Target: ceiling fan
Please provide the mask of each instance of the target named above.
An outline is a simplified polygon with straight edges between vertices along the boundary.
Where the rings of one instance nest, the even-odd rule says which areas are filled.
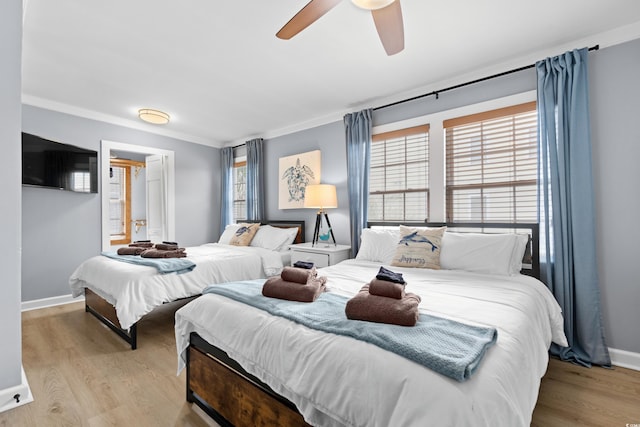
[[[387,55],[394,55],[404,49],[404,34],[403,23],[400,0],[351,0],[356,6],[371,11],[374,22],[379,36]],[[306,28],[336,6],[342,0],[311,0],[294,16],[280,29],[276,35],[278,38],[288,40]]]

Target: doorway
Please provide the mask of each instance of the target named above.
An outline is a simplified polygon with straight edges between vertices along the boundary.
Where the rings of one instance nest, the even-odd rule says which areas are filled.
[[[162,175],[160,187],[157,182],[147,182],[146,201],[147,210],[146,215],[147,220],[156,219],[151,225],[154,239],[175,241],[175,160],[173,151],[110,141],[101,140],[101,185],[102,237],[102,251],[110,251],[112,246],[111,237],[111,230],[109,218],[110,194],[110,165],[112,153],[119,152],[127,152],[145,156],[153,160],[156,168],[160,168],[156,174]]]

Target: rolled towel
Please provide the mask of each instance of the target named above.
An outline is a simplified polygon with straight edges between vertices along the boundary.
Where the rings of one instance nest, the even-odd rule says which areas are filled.
[[[297,283],[284,281],[280,276],[275,276],[266,280],[262,288],[262,292],[263,296],[293,301],[308,302],[314,302],[320,294],[325,291],[326,276],[317,277],[311,280],[306,284]]]
[[[162,244],[170,245],[173,246],[177,246],[175,247],[179,246],[177,242],[163,241],[162,240]]]
[[[421,299],[418,295],[410,293],[406,293],[402,299],[388,298],[370,294],[368,283],[352,298],[346,302],[345,313],[348,319],[393,324],[404,326],[415,326],[419,317],[418,305]]]
[[[381,266],[376,276],[377,279],[384,280],[396,283],[404,284],[405,282],[403,278],[402,273],[397,273],[387,269]]]
[[[129,247],[136,247],[149,248],[153,247],[153,243],[152,243],[149,241],[137,241],[132,243],[131,244],[130,242]]]
[[[313,262],[297,261],[292,265],[295,267],[299,268],[310,269],[314,267],[314,263]]]
[[[149,248],[142,252],[140,255],[145,258],[177,258],[186,257],[187,255],[183,248],[179,248],[176,250],[164,251],[166,250],[159,250],[155,248]]]
[[[281,275],[282,280],[289,282],[292,282],[300,284],[306,284],[311,279],[316,278],[317,274],[315,267],[308,269],[293,267],[287,267],[289,266],[283,268]]]
[[[369,286],[369,294],[375,295],[383,297],[387,297],[397,299],[402,299],[405,295],[405,284],[402,284],[384,280],[382,280],[375,278],[370,281]]]
[[[159,250],[175,250],[179,249],[178,245],[174,244],[162,243],[158,243],[160,244],[155,244],[155,248]]]
[[[119,255],[140,255],[146,249],[143,247],[137,247],[127,246],[129,247],[124,247],[118,248],[117,253]]]

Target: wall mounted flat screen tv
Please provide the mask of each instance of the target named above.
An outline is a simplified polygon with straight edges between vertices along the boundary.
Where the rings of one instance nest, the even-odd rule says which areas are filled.
[[[28,186],[34,186],[86,193],[97,193],[98,183],[98,168],[97,151],[90,150],[67,144],[51,141],[32,134],[22,133],[22,184]]]

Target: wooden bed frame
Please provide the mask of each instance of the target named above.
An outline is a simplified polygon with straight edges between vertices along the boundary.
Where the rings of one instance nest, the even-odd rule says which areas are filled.
[[[293,403],[273,391],[270,387],[254,376],[248,373],[222,350],[209,343],[193,331],[190,335],[190,344],[187,350],[187,359],[186,400],[198,406],[223,427],[268,425],[289,426],[308,426]],[[408,226],[436,227],[443,226],[461,232],[481,232],[485,229],[518,230],[529,230],[530,239],[523,261],[523,273],[539,278],[539,225],[534,223],[511,224],[507,223],[401,223]],[[383,223],[368,223],[368,226],[389,226],[395,224]]]
[[[128,330],[122,328],[118,319],[116,312],[115,307],[98,294],[86,287],[84,288],[85,300],[85,311],[90,313],[103,323],[130,345],[132,350],[137,349],[137,322],[131,326]],[[298,232],[293,243],[303,243],[305,240],[305,221],[291,221],[277,220],[263,222],[263,224],[281,228],[298,228]],[[190,297],[179,299],[180,300],[194,298],[194,296]]]

